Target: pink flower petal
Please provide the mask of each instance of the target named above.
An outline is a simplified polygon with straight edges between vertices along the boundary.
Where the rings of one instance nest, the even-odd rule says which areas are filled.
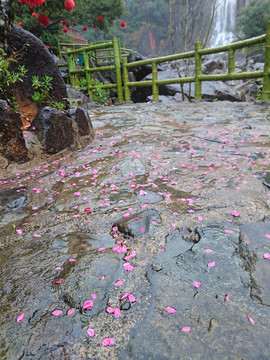
[[[173,308],[168,306],[168,307],[165,308],[165,312],[166,311],[169,313],[176,313],[177,311],[177,310]]]
[[[33,237],[38,238],[40,238],[42,236],[36,233],[35,234],[34,232]]]
[[[203,220],[203,216],[198,216],[198,220],[201,221]]]
[[[104,280],[106,276],[105,275],[101,275],[103,276],[99,277],[100,280]]]
[[[56,310],[52,312],[53,317],[54,316],[58,316],[62,314],[62,311],[60,310]]]
[[[74,258],[72,258],[67,259],[71,262],[76,262],[78,260]]]
[[[269,259],[270,261],[270,253],[264,253],[263,257],[265,258],[263,259]]]
[[[205,249],[204,250],[206,253],[210,253],[214,251],[211,249]]]
[[[118,287],[122,285],[123,285],[124,282],[120,280],[119,280],[115,282],[114,285],[114,286]]]
[[[106,311],[109,313],[114,313],[115,309],[111,307],[107,307]]]
[[[270,234],[265,234],[265,237],[270,239]]]
[[[63,280],[64,279],[60,279],[53,282],[57,284],[58,284],[62,282]]]
[[[20,321],[22,321],[23,317],[24,319],[25,313],[22,313],[22,314],[18,316],[16,320],[18,324]]]
[[[76,196],[80,196],[81,193],[79,192],[74,192],[75,197]]]
[[[254,326],[255,322],[252,318],[248,316],[248,318],[249,322],[253,324]]]
[[[234,233],[234,231],[229,229],[225,229],[224,232],[229,233]]]
[[[131,271],[135,269],[134,268],[130,263],[124,263],[123,265],[125,270],[127,271]]]
[[[190,332],[191,328],[189,327],[183,327],[182,329],[181,327],[181,331],[186,332]]]
[[[97,296],[96,294],[91,294],[92,299],[94,300],[98,297]]]
[[[115,344],[115,339],[113,338],[106,337],[108,338],[103,339],[102,344],[102,346],[107,347],[105,346],[110,346]]]
[[[121,298],[121,300],[123,300],[129,296],[129,293],[124,294]]]
[[[195,281],[192,283],[194,287],[198,288],[201,287],[202,284],[199,282]]]
[[[70,308],[67,312],[68,315],[72,315],[74,313],[75,309],[73,307],[71,310]]]
[[[93,304],[92,300],[89,300],[85,302],[82,308],[82,310],[86,310],[84,309],[88,310],[91,310],[93,306]]]
[[[84,211],[88,212],[92,210],[92,208],[91,207],[87,207],[83,209],[85,210]]]
[[[206,266],[210,267],[214,267],[215,265],[215,261],[208,263],[208,265]]]
[[[63,268],[61,267],[57,267],[53,270],[61,270]]]
[[[101,251],[103,251],[107,248],[106,247],[102,247],[98,249],[99,253]]]
[[[145,232],[145,228],[143,227],[142,226],[141,230],[144,234]]]
[[[89,328],[88,330],[87,328],[87,333],[89,337],[94,337],[95,335],[94,329]]]
[[[113,226],[113,231],[118,231],[118,227],[116,225],[114,228]]]
[[[22,230],[20,229],[16,229],[16,231],[20,236],[22,234]]]
[[[238,217],[239,215],[238,211],[234,210],[233,210],[231,214],[233,215],[231,216]]]
[[[226,295],[224,300],[227,301],[229,300],[230,296],[229,292],[227,295]]]
[[[121,313],[120,309],[116,307],[114,310],[115,319],[116,318],[118,318],[119,317]]]
[[[134,295],[130,294],[128,296],[129,300],[131,303],[136,302],[136,297],[135,299]]]

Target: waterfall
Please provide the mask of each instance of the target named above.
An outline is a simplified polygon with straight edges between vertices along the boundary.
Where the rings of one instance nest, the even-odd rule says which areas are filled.
[[[238,0],[217,0],[217,7],[213,27],[211,39],[210,44],[211,42],[211,47],[214,47],[231,43],[235,38],[233,33],[231,32],[235,24],[235,19],[236,19]]]

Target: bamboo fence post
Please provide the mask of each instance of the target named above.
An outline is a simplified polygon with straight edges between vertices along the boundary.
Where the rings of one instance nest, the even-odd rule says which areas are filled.
[[[74,79],[75,87],[79,87],[79,78],[78,74],[74,74]],[[76,64],[77,58],[75,54],[72,55],[73,63],[73,69],[76,70]]]
[[[112,42],[113,44],[114,54],[114,58],[116,75],[116,79],[118,98],[118,103],[122,103],[123,101],[122,78],[121,80],[121,68],[119,56],[118,40],[117,38],[113,38]]]
[[[92,99],[91,94],[91,89],[90,91],[89,87],[91,84],[91,77],[89,71],[88,73],[89,66],[89,62],[88,51],[83,51],[83,55],[84,63],[85,72],[87,87],[88,94],[90,99]]]
[[[152,85],[153,101],[158,101],[159,99],[159,92],[158,85],[156,83],[157,79],[158,81],[157,68],[157,64],[158,63],[154,62],[152,64]]]
[[[200,77],[202,73],[202,58],[200,54],[199,53],[200,48],[201,50],[202,44],[201,42],[195,42],[195,97],[194,95],[195,100],[201,100],[202,94],[202,84],[200,78]]]
[[[234,73],[235,69],[235,50],[233,49],[229,49],[228,54],[228,74],[230,74]]]
[[[58,52],[60,61],[61,60],[63,59],[62,52],[62,50],[61,45],[59,39],[57,42]]]
[[[72,75],[71,71],[75,70],[74,63],[73,65],[73,60],[72,57],[74,56],[69,54],[69,50],[68,49],[66,53],[67,55],[67,60],[69,74],[71,87],[72,86],[75,87],[75,78],[73,74]]]
[[[124,91],[125,98],[125,102],[130,102],[130,92],[127,82],[128,84],[128,70],[126,66],[127,62],[127,58],[124,57],[122,60],[123,74]]]
[[[270,20],[267,25],[266,39],[265,54],[265,62],[264,69],[263,84],[262,95],[261,99],[264,100],[270,100]]]

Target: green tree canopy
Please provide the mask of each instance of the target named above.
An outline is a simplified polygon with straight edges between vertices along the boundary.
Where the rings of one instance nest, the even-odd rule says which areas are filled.
[[[45,44],[50,46],[55,51],[57,47],[57,39],[62,41],[68,39],[67,35],[62,31],[70,25],[82,33],[85,34],[83,27],[90,28],[94,27],[98,30],[107,32],[114,21],[122,15],[124,9],[123,0],[101,0],[97,1],[91,0],[75,0],[75,7],[73,10],[69,11],[65,9],[63,1],[55,0],[47,0],[42,4],[32,8],[27,4],[18,2],[18,0],[14,0],[13,4],[15,15],[15,23],[19,24],[20,22],[24,29],[31,32],[42,40]],[[47,26],[42,26],[38,20],[39,14],[44,14],[48,17],[50,22]]]
[[[236,20],[236,31],[241,34],[240,36],[244,38],[249,38],[257,36],[266,33],[267,23],[270,19],[270,0],[252,0],[247,6],[241,9],[239,15]]]

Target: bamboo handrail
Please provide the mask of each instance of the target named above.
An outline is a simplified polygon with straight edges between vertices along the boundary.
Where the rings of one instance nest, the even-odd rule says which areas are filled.
[[[202,98],[202,81],[222,81],[246,79],[263,78],[262,100],[270,100],[270,23],[269,21],[266,34],[253,38],[214,48],[203,49],[201,42],[196,42],[194,51],[138,61],[129,63],[127,61],[127,56],[131,50],[120,48],[118,39],[115,38],[111,41],[87,46],[79,49],[67,50],[66,52],[68,59],[68,67],[71,85],[78,86],[78,74],[85,73],[87,81],[87,87],[89,92],[94,87],[89,84],[90,73],[102,71],[115,70],[117,79],[116,84],[108,84],[102,85],[102,88],[117,88],[119,104],[123,101],[123,97],[121,73],[121,61],[122,65],[124,92],[124,97],[126,102],[130,101],[130,87],[138,87],[151,86],[153,93],[153,101],[158,100],[159,97],[158,90],[159,85],[172,84],[195,83],[195,93],[194,97],[197,101]],[[265,62],[264,71],[258,71],[235,73],[235,51],[250,46],[258,45],[259,44],[265,44]],[[195,73],[193,77],[187,77],[172,79],[158,80],[157,64],[178,60],[192,58],[195,60]],[[202,56],[214,54],[221,52],[228,52],[228,71],[226,74],[206,75],[202,75]],[[128,82],[128,69],[147,65],[152,65],[152,80],[132,82]],[[95,52],[95,59],[98,64],[98,59],[102,59],[114,58],[114,65],[102,66],[91,68],[89,66],[88,56],[92,56]],[[75,55],[83,53],[84,59],[84,69],[76,69]],[[97,57],[98,50],[104,50],[109,51],[109,55]],[[113,55],[110,54],[113,49]]]
[[[227,45],[214,48],[202,49],[202,45],[201,42],[195,42],[195,51],[194,51],[157,58],[148,59],[130,63],[127,63],[127,60],[123,60],[123,77],[125,100],[126,102],[130,101],[130,88],[135,87],[152,86],[153,92],[153,101],[158,100],[158,86],[168,84],[187,83],[195,82],[195,93],[194,97],[197,101],[202,98],[202,81],[222,81],[246,79],[258,78],[263,77],[263,81],[262,100],[270,100],[270,22],[269,20],[266,34],[246,40],[240,41]],[[266,43],[265,50],[265,64],[264,71],[259,71],[235,73],[235,50],[254,45]],[[156,71],[156,67],[159,63],[183,59],[187,59],[188,58],[195,58],[195,73],[194,77],[190,77],[175,79],[158,80],[158,75]],[[202,75],[202,56],[218,53],[228,51],[228,74],[208,75]],[[152,65],[152,80],[148,81],[132,82],[128,82],[128,69],[146,65]]]

